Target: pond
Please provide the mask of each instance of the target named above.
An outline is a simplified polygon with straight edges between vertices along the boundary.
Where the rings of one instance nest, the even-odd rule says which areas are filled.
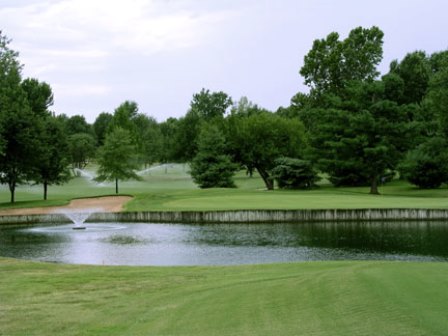
[[[0,256],[51,262],[75,264],[136,265],[226,265],[325,260],[396,260],[419,261],[448,261],[448,224],[444,222],[403,222],[331,223],[320,223],[278,224],[211,224],[203,225],[130,223],[86,224],[86,230],[74,230],[72,225],[20,227],[0,227]]]

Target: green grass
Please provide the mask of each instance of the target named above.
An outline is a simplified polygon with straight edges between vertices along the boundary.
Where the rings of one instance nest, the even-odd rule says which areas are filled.
[[[418,189],[403,181],[396,181],[380,187],[381,195],[369,195],[369,187],[337,188],[333,187],[324,181],[319,188],[313,190],[289,191],[282,190],[266,191],[262,180],[257,176],[250,178],[241,171],[236,177],[237,189],[210,189],[202,190],[197,188],[192,181],[185,165],[172,165],[166,170],[162,168],[155,168],[144,176],[144,180],[140,182],[132,181],[120,182],[120,193],[134,195],[135,199],[126,205],[126,211],[142,211],[155,210],[159,211],[194,210],[282,209],[314,209],[337,208],[448,208],[448,191],[446,187],[437,189],[423,190]],[[12,206],[9,202],[9,193],[6,186],[2,185],[0,191],[0,208],[64,205],[74,198],[110,195],[114,193],[114,184],[110,183],[99,186],[84,179],[79,177],[62,186],[51,186],[49,190],[49,200],[45,202],[41,200],[42,196],[42,186],[19,186],[16,197],[17,203]]]
[[[0,258],[0,335],[10,336],[21,335],[166,335],[337,335],[446,335],[448,303],[448,263],[374,262],[321,262],[225,267],[115,267],[48,264]],[[419,190],[402,181],[396,181],[381,188],[382,196],[368,195],[368,188],[334,188],[324,183],[317,189],[309,191],[266,191],[260,177],[248,178],[242,172],[235,178],[239,189],[221,189],[199,190],[192,182],[183,165],[173,165],[166,173],[164,169],[155,169],[140,182],[120,182],[120,192],[136,196],[126,207],[127,211],[150,210],[281,209],[328,208],[414,208],[448,208],[448,190],[444,188],[433,190]],[[75,178],[66,185],[50,187],[48,202],[41,201],[42,190],[41,186],[21,186],[18,190],[14,207],[62,205],[74,198],[114,194],[114,184],[96,186],[82,178]],[[9,208],[9,193],[5,185],[0,188],[0,208]],[[125,244],[128,240],[118,236],[114,238]]]
[[[448,263],[360,262],[321,262],[225,267],[119,267],[60,265],[20,261],[0,258],[0,335],[121,335],[208,335],[315,335],[446,335],[448,324],[446,317],[448,308]]]

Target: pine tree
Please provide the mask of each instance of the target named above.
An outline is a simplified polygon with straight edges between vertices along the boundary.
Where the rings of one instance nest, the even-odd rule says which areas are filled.
[[[232,177],[237,167],[231,160],[229,156],[225,154],[225,140],[223,135],[216,126],[209,124],[204,124],[200,133],[198,141],[198,151],[191,164],[191,175],[195,183],[196,183],[202,188],[222,187],[224,188],[235,187]]]

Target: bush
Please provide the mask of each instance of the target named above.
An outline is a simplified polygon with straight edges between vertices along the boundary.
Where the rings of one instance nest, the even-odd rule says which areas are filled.
[[[442,184],[448,181],[448,156],[444,153],[446,146],[445,140],[438,138],[434,138],[416,148],[408,153],[406,157],[399,167],[401,174],[405,178],[411,183],[421,188],[429,189],[430,188],[438,188]]]
[[[276,167],[272,171],[272,175],[280,188],[289,189],[311,189],[319,179],[317,172],[314,169],[310,161],[292,158],[283,157],[276,160]]]
[[[339,166],[331,171],[329,174],[329,180],[333,185],[337,187],[350,186],[366,186],[370,184],[368,175],[357,167],[347,167]]]

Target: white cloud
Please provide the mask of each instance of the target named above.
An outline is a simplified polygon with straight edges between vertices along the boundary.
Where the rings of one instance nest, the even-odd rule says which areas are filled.
[[[110,93],[111,89],[109,86],[100,84],[93,84],[85,83],[84,85],[63,83],[56,83],[52,86],[55,96],[62,95],[68,97],[73,96],[71,97],[94,96],[104,96]]]
[[[19,40],[32,38],[37,48],[49,45],[66,48],[70,50],[93,45],[105,50],[115,49],[149,54],[160,51],[191,47],[196,45],[209,36],[215,25],[231,17],[234,13],[224,10],[204,13],[200,13],[196,10],[188,10],[168,4],[176,2],[167,2],[162,6],[160,0],[135,0],[121,1],[99,0],[62,0],[39,3],[32,3],[23,7],[15,6],[0,9],[0,20],[15,31],[19,31]],[[170,11],[165,10],[168,5]]]
[[[324,37],[332,31],[338,31],[343,36],[355,27],[377,25],[385,31],[385,65],[393,58],[402,58],[406,52],[421,48],[429,52],[446,48],[447,25],[444,17],[448,3],[443,0],[427,0],[424,4],[419,0],[378,0],[374,2],[317,0],[309,1],[285,0],[122,0],[0,0],[0,29],[13,40],[12,48],[20,52],[20,60],[24,65],[24,76],[32,76],[49,83],[55,90],[55,111],[61,113],[88,113],[90,122],[101,111],[111,111],[126,99],[136,100],[143,110],[163,120],[169,116],[182,116],[186,111],[192,94],[204,87],[213,90],[224,90],[236,99],[244,95],[260,105],[274,110],[280,105],[287,105],[291,96],[303,88],[298,71],[314,39]]]
[[[229,19],[234,13],[228,10],[218,10],[202,12],[193,5],[189,10],[183,1],[139,0],[118,1],[114,0],[48,0],[39,2],[29,1],[11,2],[0,9],[0,20],[7,36],[9,31],[14,32],[13,47],[20,52],[20,59],[25,65],[25,74],[29,76],[39,76],[48,81],[52,81],[57,72],[69,77],[97,73],[105,75],[106,71],[115,72],[116,68],[106,68],[116,66],[118,58],[124,59],[138,56],[147,57],[157,53],[170,52],[195,47],[213,38],[213,29],[216,25]]]

